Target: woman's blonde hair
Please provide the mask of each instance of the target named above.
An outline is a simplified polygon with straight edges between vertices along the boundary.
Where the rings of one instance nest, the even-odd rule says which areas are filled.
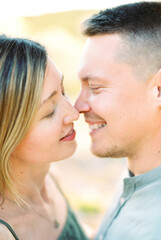
[[[4,191],[7,190],[11,195],[15,201],[21,205],[23,201],[15,185],[14,177],[12,173],[12,168],[10,158],[13,151],[23,138],[30,126],[39,104],[42,91],[46,67],[47,61],[47,54],[45,48],[37,42],[31,40],[19,38],[11,38],[4,35],[0,35],[0,194],[2,197],[2,203],[4,200]]]

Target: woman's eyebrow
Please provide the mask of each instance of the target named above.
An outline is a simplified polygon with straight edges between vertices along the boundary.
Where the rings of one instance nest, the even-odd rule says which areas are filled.
[[[57,91],[53,91],[47,98],[43,100],[44,101],[40,104],[39,108],[40,107],[43,105],[48,101],[54,96],[57,94]]]
[[[40,107],[50,100],[51,98],[57,94],[57,91],[53,91],[47,98],[43,100],[44,101],[40,104],[39,108]],[[61,84],[63,84],[64,75],[62,73],[61,76]]]

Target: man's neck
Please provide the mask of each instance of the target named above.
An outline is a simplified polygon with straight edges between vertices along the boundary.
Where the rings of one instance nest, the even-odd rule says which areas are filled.
[[[152,153],[147,156],[143,156],[142,154],[139,158],[128,158],[128,168],[135,176],[138,175],[151,171],[151,170],[156,168],[160,166],[161,166],[161,152],[159,153],[154,153],[150,152]]]

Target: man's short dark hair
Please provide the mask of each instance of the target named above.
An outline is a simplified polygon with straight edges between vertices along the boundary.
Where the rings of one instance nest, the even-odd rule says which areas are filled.
[[[161,68],[161,2],[141,2],[129,4],[122,5],[111,9],[106,9],[95,14],[84,22],[83,27],[83,33],[87,36],[91,37],[96,35],[113,34],[119,34],[124,40],[124,53],[122,57],[129,63],[133,65],[138,66],[137,73],[140,74],[140,70],[146,70],[146,73],[143,79],[146,79],[150,77]]]
[[[161,28],[161,2],[140,2],[138,3],[128,4],[119,6],[111,9],[108,9],[101,11],[97,14],[95,14],[84,22],[84,27],[83,31],[85,35],[91,36],[100,34],[111,33],[135,33],[135,34],[143,31],[145,32],[158,30],[158,28]]]

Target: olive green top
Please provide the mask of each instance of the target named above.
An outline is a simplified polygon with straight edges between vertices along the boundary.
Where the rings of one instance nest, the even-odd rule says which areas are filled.
[[[75,215],[69,205],[68,206],[68,216],[64,227],[59,237],[58,236],[58,240],[86,240],[88,239],[85,235],[77,220]]]
[[[58,236],[58,240],[86,240],[88,239],[85,235],[76,218],[76,217],[73,212],[69,205],[68,206],[68,214],[66,222],[64,227],[59,237]],[[0,219],[0,224],[2,224],[6,226],[10,231],[16,240],[20,240],[17,236],[16,234],[10,225],[6,222]]]

